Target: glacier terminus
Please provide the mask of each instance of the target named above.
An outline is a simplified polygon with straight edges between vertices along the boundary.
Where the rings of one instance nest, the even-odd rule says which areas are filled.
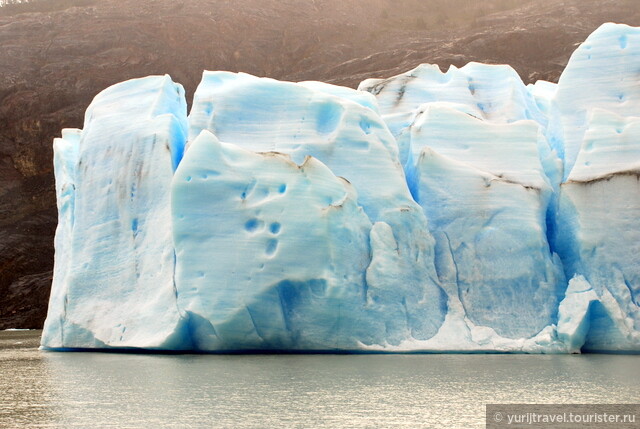
[[[134,79],[111,86],[97,95],[86,111],[83,130],[67,129],[53,142],[58,216],[54,278],[41,347],[50,350],[97,349],[214,352],[271,351],[318,352],[514,352],[529,353],[640,352],[640,29],[607,22],[576,49],[557,84],[542,81],[526,86],[510,66],[473,63],[443,71],[427,63],[393,78],[364,80],[357,90],[318,82],[285,82],[240,73],[205,71],[188,114],[184,88],[166,75]]]

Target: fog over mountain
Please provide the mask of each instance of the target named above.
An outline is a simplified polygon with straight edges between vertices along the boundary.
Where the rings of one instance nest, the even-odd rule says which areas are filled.
[[[45,318],[51,279],[56,212],[51,143],[64,127],[82,127],[84,110],[99,91],[119,81],[148,75],[168,73],[185,87],[189,101],[204,70],[229,70],[293,81],[316,80],[354,87],[365,78],[393,76],[423,63],[435,63],[444,69],[473,61],[511,64],[527,84],[540,79],[556,81],[577,45],[603,22],[611,21],[640,26],[640,3],[636,0],[489,0],[482,2],[467,0],[187,0],[38,0],[21,3],[11,0],[0,6],[0,207],[0,329],[15,327],[40,328]]]

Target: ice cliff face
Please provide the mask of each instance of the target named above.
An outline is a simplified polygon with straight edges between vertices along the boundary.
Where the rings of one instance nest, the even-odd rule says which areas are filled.
[[[84,130],[66,130],[54,144],[59,217],[54,282],[42,344],[48,349],[111,348],[217,351],[245,350],[496,351],[527,352],[640,351],[640,115],[639,111],[640,29],[606,23],[577,50],[558,84],[542,82],[526,87],[511,67],[473,64],[443,72],[428,64],[387,80],[368,79],[356,90],[315,82],[292,83],[227,72],[205,72],[187,119],[183,89],[167,77],[154,76],[120,83],[100,93],[87,111]]]
[[[111,347],[184,348],[184,335],[179,331],[182,315],[177,305],[174,281],[175,261],[172,238],[170,191],[173,172],[182,156],[186,133],[186,105],[182,88],[165,76],[126,82],[103,91],[87,109],[83,132],[67,130],[54,144],[59,217],[59,225],[56,235],[56,271],[48,316],[43,335],[43,344],[52,347]]]

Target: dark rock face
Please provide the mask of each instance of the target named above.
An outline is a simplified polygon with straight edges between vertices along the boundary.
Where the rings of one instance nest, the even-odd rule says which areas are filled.
[[[540,79],[556,81],[577,44],[602,23],[610,20],[640,26],[640,4],[635,0],[487,0],[479,3],[474,0],[370,0],[366,2],[343,0],[42,0],[33,4],[0,7],[0,212],[0,329],[13,327],[40,328],[45,318],[53,263],[53,239],[56,222],[56,214],[51,142],[63,127],[82,127],[83,112],[95,94],[112,84],[131,78],[166,73],[184,85],[190,98],[204,69],[240,71],[287,80],[317,80],[352,86],[369,77],[388,77],[408,70],[421,63],[436,63],[445,69],[451,64],[461,66],[470,61],[511,64],[528,83]]]

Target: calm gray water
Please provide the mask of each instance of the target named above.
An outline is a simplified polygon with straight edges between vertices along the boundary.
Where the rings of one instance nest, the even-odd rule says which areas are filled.
[[[640,403],[640,356],[590,355],[531,356],[527,355],[150,355],[91,353],[58,353],[37,351],[40,331],[0,332],[0,427],[82,427],[146,428],[165,427],[266,428],[347,428],[366,427],[483,428],[486,403]]]

